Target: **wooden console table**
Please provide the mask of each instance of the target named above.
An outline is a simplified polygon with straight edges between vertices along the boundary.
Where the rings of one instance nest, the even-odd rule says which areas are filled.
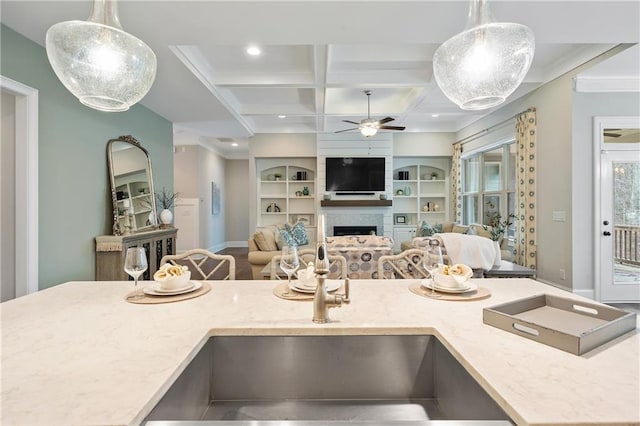
[[[162,257],[168,254],[175,254],[177,230],[176,228],[168,228],[122,236],[105,235],[96,237],[96,268],[95,277],[96,281],[118,281],[132,279],[129,275],[124,272],[124,264],[127,247],[145,247],[149,267],[140,279],[149,280],[159,268]]]

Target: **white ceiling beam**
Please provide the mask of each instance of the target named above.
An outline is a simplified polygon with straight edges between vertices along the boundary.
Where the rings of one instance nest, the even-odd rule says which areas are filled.
[[[316,87],[315,94],[316,122],[316,130],[319,132],[325,132],[325,122],[324,118],[325,112],[325,89],[327,81],[328,70],[330,59],[330,46],[324,45],[314,45],[314,56],[313,60],[314,66],[314,79]]]
[[[213,82],[213,70],[211,66],[196,46],[169,46],[170,49],[178,58],[214,96],[229,112],[250,135],[254,135],[254,130],[244,118],[222,94]]]

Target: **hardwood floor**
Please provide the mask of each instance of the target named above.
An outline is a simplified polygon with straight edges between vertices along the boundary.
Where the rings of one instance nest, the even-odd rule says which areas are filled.
[[[217,254],[228,254],[233,256],[235,260],[236,264],[236,280],[251,280],[252,278],[251,270],[250,265],[248,261],[248,248],[244,247],[230,247],[217,252]]]

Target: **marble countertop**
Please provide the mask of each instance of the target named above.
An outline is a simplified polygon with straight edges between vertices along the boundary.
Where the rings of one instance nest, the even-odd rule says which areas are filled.
[[[407,290],[413,280],[352,281],[351,305],[330,310],[332,323],[321,325],[312,323],[312,303],[279,299],[271,292],[277,283],[266,281],[211,282],[213,290],[200,297],[174,303],[149,305],[131,304],[123,299],[133,286],[126,282],[71,282],[0,304],[2,326],[1,400],[0,423],[26,425],[127,425],[141,422],[211,335],[425,334],[434,334],[517,424],[640,424],[640,336],[637,331],[618,338],[582,356],[577,356],[484,324],[481,317],[483,308],[533,295],[547,293],[588,301],[547,285],[528,279],[485,279],[475,281],[493,293],[489,299],[460,302],[445,301],[421,297]]]

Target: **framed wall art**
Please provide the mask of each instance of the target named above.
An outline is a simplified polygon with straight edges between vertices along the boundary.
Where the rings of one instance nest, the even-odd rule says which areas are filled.
[[[220,196],[221,196],[219,187],[213,180],[211,184],[212,204],[212,215],[218,215],[220,212],[220,201],[221,203]]]

